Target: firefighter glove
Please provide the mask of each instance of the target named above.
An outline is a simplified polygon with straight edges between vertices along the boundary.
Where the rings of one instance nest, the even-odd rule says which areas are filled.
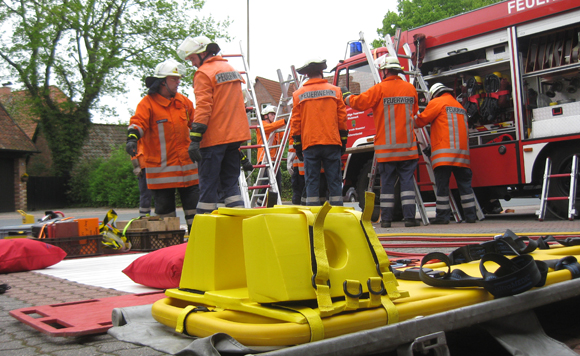
[[[339,130],[339,132],[341,140],[342,145],[341,150],[341,155],[344,155],[347,147],[348,132],[350,132],[347,130]]]
[[[253,170],[253,166],[252,164],[246,155],[241,151],[240,152],[240,157],[243,170],[249,172]]]
[[[346,102],[348,97],[352,94],[347,87],[341,87],[342,95],[344,101]]]
[[[194,141],[192,140],[189,147],[188,151],[190,158],[193,162],[200,162],[202,157],[201,158],[200,147],[200,142],[198,141]]]
[[[126,151],[131,157],[135,157],[137,154],[137,142],[140,137],[139,132],[135,129],[129,129],[127,138],[126,147]]]
[[[205,132],[207,129],[207,125],[201,123],[193,122],[191,125],[190,138],[192,142],[199,142],[202,140],[202,136]]]
[[[294,143],[293,143],[296,153],[297,156],[300,161],[304,161],[303,153],[302,149],[301,136],[299,135],[295,135],[297,136],[293,136]]]

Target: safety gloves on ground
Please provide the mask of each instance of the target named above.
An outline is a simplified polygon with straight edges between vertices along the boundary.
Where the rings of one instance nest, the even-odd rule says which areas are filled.
[[[200,141],[201,143],[203,133],[207,130],[207,125],[199,123],[194,122],[191,126],[190,136],[191,142],[188,151],[190,158],[193,162],[201,162]]]
[[[344,155],[346,150],[347,144],[348,134],[349,130],[339,130],[339,132],[341,140],[342,145],[341,150],[341,155]]]
[[[241,151],[240,152],[240,158],[243,170],[247,172],[249,172],[253,170],[253,166],[252,164],[246,155]]]
[[[297,156],[300,161],[304,161],[303,153],[302,148],[301,137],[300,135],[296,135],[292,137],[294,142],[293,145],[295,149],[296,153]]]
[[[126,151],[131,157],[135,157],[137,154],[137,142],[140,137],[139,132],[138,130],[134,129],[129,129],[128,132],[127,140],[126,145]]]

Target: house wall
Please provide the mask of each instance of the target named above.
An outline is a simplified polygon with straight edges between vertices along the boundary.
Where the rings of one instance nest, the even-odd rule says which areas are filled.
[[[24,157],[14,158],[14,179],[15,201],[15,209],[27,211],[27,186],[26,182],[23,182],[22,179],[23,174],[26,173],[26,160]]]
[[[276,106],[278,105],[278,100],[274,100],[271,95],[266,89],[264,85],[259,81],[258,81],[254,87],[254,88],[258,102],[258,108],[259,108],[258,112],[261,112],[261,109],[267,104],[273,105]]]

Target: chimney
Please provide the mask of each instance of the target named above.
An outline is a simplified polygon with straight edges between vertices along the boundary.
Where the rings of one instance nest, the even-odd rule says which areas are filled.
[[[9,81],[2,84],[2,86],[0,89],[0,96],[6,96],[11,94],[11,87],[13,83]]]

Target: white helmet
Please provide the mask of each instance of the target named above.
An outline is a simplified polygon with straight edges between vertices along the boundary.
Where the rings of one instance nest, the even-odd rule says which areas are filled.
[[[400,64],[398,59],[396,57],[387,55],[383,55],[375,60],[375,65],[376,65],[378,69],[385,69],[397,71],[403,71],[403,69]]]
[[[177,53],[179,57],[183,60],[193,53],[202,53],[206,51],[216,54],[220,52],[220,47],[215,43],[205,36],[200,36],[193,38],[188,36],[181,44],[177,49]]]
[[[434,98],[438,96],[444,92],[452,92],[452,89],[451,89],[440,83],[435,83],[429,90],[429,91],[431,98]]]
[[[297,71],[300,74],[307,74],[313,72],[318,72],[322,71],[327,68],[326,59],[322,59],[317,57],[307,60],[302,67],[298,68]]]
[[[145,83],[147,88],[151,88],[154,83],[159,79],[165,78],[169,76],[174,76],[181,77],[185,75],[185,66],[172,59],[167,60],[158,64],[155,69],[153,75],[145,78]]]
[[[169,59],[157,65],[154,71],[153,77],[158,78],[164,78],[168,76],[176,76],[181,77],[185,75],[185,66],[172,59]]]
[[[261,115],[264,116],[270,113],[276,113],[278,108],[272,105],[268,105],[261,111]]]

